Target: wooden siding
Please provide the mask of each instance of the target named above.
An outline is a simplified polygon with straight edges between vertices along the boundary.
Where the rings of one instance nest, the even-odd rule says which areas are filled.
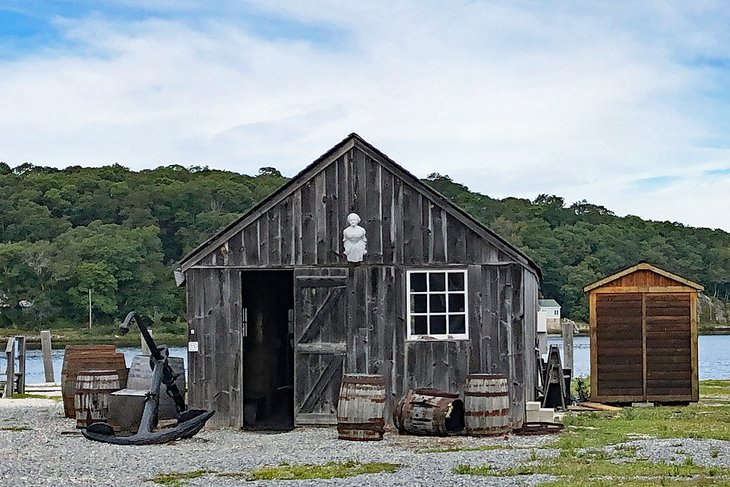
[[[327,424],[331,421],[332,393],[331,380],[320,380],[340,351],[346,349],[339,373],[383,374],[386,380],[386,421],[391,421],[394,402],[411,388],[432,387],[461,394],[467,374],[475,373],[505,373],[510,377],[513,426],[520,427],[524,418],[524,396],[532,397],[534,386],[534,356],[525,352],[527,341],[534,343],[534,332],[526,331],[526,301],[522,295],[524,287],[529,286],[533,295],[530,314],[535,315],[537,282],[535,276],[517,264],[468,266],[468,286],[469,340],[407,341],[405,273],[408,267],[399,266],[363,265],[344,268],[297,268],[295,282],[295,330],[299,350],[295,354],[296,403],[302,413],[296,424]],[[241,269],[192,269],[187,272],[188,284],[188,316],[191,332],[189,341],[199,341],[199,352],[189,352],[190,394],[191,407],[217,410],[215,425],[243,427],[241,381]],[[346,276],[346,329],[337,329],[331,321],[339,311],[326,320],[327,335],[305,331],[327,299],[324,292],[320,298],[303,279],[314,276]],[[346,341],[343,347],[319,353],[312,346]],[[317,396],[330,398],[320,403],[314,400],[306,401],[311,390]],[[233,308],[225,308],[228,301]]]
[[[590,290],[591,362],[591,390],[593,400],[611,402],[654,401],[658,402],[697,401],[700,395],[697,372],[697,332],[696,313],[697,289],[684,282],[641,268]]]
[[[241,388],[242,360],[242,307],[241,273],[237,270],[205,269],[193,269],[186,272],[187,286],[187,314],[189,326],[188,342],[198,342],[199,352],[188,352],[188,370],[189,404],[192,409],[214,409],[216,413],[207,424],[214,426],[239,426],[243,424],[243,392]]]
[[[675,295],[669,294],[647,294],[645,306],[646,312],[646,395],[651,396],[690,396],[692,383],[690,303],[690,296],[686,294]]]
[[[621,277],[609,283],[605,284],[605,287],[630,287],[635,286],[639,287],[658,286],[682,286],[682,284],[665,276],[656,273],[649,270],[638,270],[630,274]]]
[[[349,212],[358,213],[362,220],[361,225],[367,230],[368,248],[365,264],[428,264],[506,262],[515,260],[502,250],[493,245],[430,199],[357,147],[353,147],[298,188],[276,205],[264,212],[199,261],[195,266],[268,267],[346,265],[346,259],[342,253],[342,232],[347,225],[346,217]]]
[[[598,351],[597,368],[597,388],[599,396],[621,396],[626,395],[643,396],[644,384],[643,362],[642,295],[638,293],[612,295],[598,295],[596,306],[597,315],[596,328],[596,347]]]

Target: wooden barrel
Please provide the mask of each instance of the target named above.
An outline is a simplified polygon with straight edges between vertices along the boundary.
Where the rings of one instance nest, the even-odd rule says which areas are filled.
[[[75,383],[79,372],[91,370],[115,370],[119,375],[122,385],[126,384],[128,370],[127,369],[124,354],[116,351],[115,345],[84,345],[78,346],[67,345],[65,349],[61,377],[62,394],[65,414],[66,418],[76,418],[74,402],[75,394]]]
[[[394,411],[394,422],[400,433],[408,433],[418,435],[445,436],[460,433],[464,427],[464,404],[459,398],[458,394],[445,392],[430,388],[422,388],[409,391],[397,404]]]
[[[91,370],[79,372],[75,384],[75,390],[74,405],[77,423],[77,428],[86,428],[95,422],[106,422],[109,405],[109,398],[111,393],[122,389],[119,374],[114,370]]]
[[[472,374],[467,377],[464,391],[465,401],[465,432],[469,435],[482,436],[493,436],[505,434],[511,431],[509,390],[507,377],[502,374]]]
[[[384,431],[385,385],[383,375],[349,374],[343,377],[341,385],[337,411],[337,428],[340,439],[362,441],[373,441],[382,440]]]

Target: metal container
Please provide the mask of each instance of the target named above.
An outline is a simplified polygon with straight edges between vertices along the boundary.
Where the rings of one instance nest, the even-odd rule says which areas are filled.
[[[472,374],[467,377],[464,391],[465,401],[465,431],[467,435],[482,436],[494,436],[506,434],[511,431],[510,404],[508,382],[506,375],[500,374]]]
[[[152,370],[150,364],[150,356],[146,355],[138,355],[133,357],[126,386],[126,389],[148,391],[150,386],[150,379],[152,375]],[[161,384],[160,391],[160,398],[158,414],[159,420],[177,419],[177,410],[173,399],[167,395],[165,386]],[[169,357],[168,362],[173,371],[177,376],[175,383],[183,397],[185,396],[186,384],[184,361],[182,357]]]
[[[344,376],[341,383],[337,412],[337,428],[340,439],[362,441],[375,441],[382,440],[384,431],[385,386],[383,375],[350,374]]]
[[[65,349],[61,377],[62,393],[64,408],[64,413],[67,418],[76,418],[74,405],[75,391],[75,385],[78,374],[83,371],[96,370],[115,370],[118,374],[123,388],[126,383],[128,371],[126,365],[124,354],[116,351],[115,345],[67,345]]]
[[[75,384],[74,406],[77,423],[77,428],[86,428],[95,422],[106,422],[108,416],[109,402],[109,397],[111,393],[121,389],[121,382],[118,373],[114,370],[93,370],[89,371],[83,371],[78,374]]]
[[[394,421],[399,432],[417,435],[446,436],[460,433],[464,427],[464,405],[457,394],[445,392],[430,388],[422,388],[409,391],[397,404],[394,411]]]

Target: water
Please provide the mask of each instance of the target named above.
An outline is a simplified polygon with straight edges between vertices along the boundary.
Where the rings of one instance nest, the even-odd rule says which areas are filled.
[[[730,379],[730,335],[704,335],[698,337],[698,354],[699,376],[700,380],[711,379]],[[576,336],[574,340],[574,377],[590,376],[590,353],[589,336]],[[44,375],[41,350],[27,350],[26,369],[26,384],[44,383]],[[55,349],[53,355],[54,375],[56,382],[60,382],[60,378],[64,349]],[[176,357],[182,357],[187,371],[187,351],[185,347],[171,347],[170,355]],[[127,364],[130,365],[134,355],[140,354],[140,348],[119,348],[117,349],[125,354]],[[550,335],[547,344],[557,344],[562,351],[562,340],[560,336]],[[4,371],[6,366],[4,353],[0,358],[0,371]]]
[[[700,380],[711,379],[730,379],[730,335],[700,335],[698,339],[698,363]],[[575,336],[574,341],[574,366],[573,377],[590,376],[590,345],[588,336]],[[562,337],[551,334],[548,339],[548,345],[557,344],[562,352]]]
[[[42,351],[39,349],[29,350],[26,351],[26,384],[30,384],[45,383],[45,378],[42,357]],[[55,382],[60,383],[61,379],[61,372],[64,353],[64,349],[53,349],[52,356]],[[117,351],[124,353],[127,366],[131,365],[132,359],[135,355],[141,354],[140,348],[118,348]],[[170,356],[175,357],[182,357],[187,371],[187,349],[184,347],[169,347]],[[4,355],[0,359],[0,372],[4,373],[6,369],[6,359]]]

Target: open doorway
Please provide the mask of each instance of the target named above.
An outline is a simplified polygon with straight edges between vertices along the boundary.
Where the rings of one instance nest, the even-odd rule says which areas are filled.
[[[242,271],[244,316],[247,333],[243,339],[244,423],[247,428],[266,430],[290,430],[294,427],[293,404],[293,385],[294,381],[293,350],[291,315],[293,307],[293,271]]]

